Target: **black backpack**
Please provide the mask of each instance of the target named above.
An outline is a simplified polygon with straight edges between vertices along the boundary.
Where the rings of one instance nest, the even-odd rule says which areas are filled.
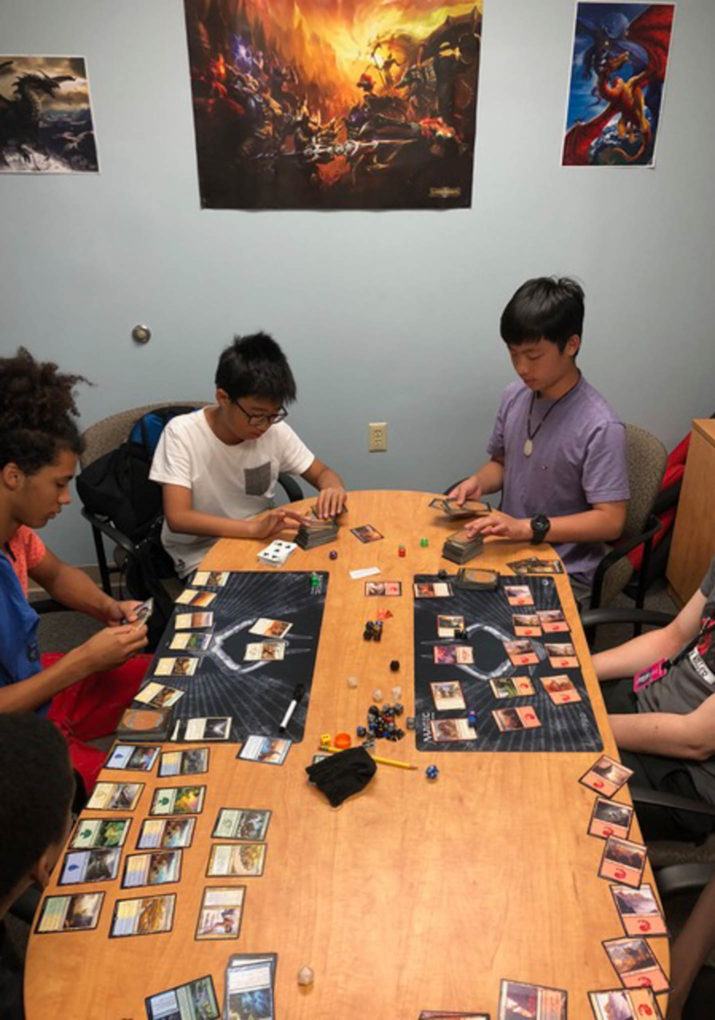
[[[135,544],[147,536],[153,523],[162,513],[162,499],[161,486],[149,479],[149,472],[156,447],[165,425],[175,416],[195,411],[195,406],[176,405],[157,409],[146,413],[133,426],[127,440],[118,447],[89,464],[76,478],[77,491],[82,504],[89,512],[108,519]]]

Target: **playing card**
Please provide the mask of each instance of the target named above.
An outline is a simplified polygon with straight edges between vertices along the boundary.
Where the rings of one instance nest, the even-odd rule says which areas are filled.
[[[205,889],[203,895],[199,913],[195,938],[199,940],[217,940],[235,938],[239,936],[245,892],[245,886],[235,886],[227,887],[213,886]]]
[[[104,764],[104,768],[134,771],[151,771],[158,755],[160,750],[159,746],[140,746],[132,744],[124,744],[118,743],[113,748]]]
[[[118,873],[121,854],[121,849],[117,848],[95,848],[97,849],[72,851],[65,855],[58,883],[60,885],[108,881],[115,879]]]
[[[500,699],[534,695],[535,691],[532,681],[528,676],[522,675],[516,675],[511,677],[493,679],[489,681],[493,693],[495,697]]]
[[[263,843],[241,843],[239,844],[213,844],[211,847],[207,871],[207,877],[255,877],[263,874],[267,845]]]
[[[352,534],[363,543],[369,543],[385,538],[374,526],[367,524],[356,528],[350,529]]]
[[[172,927],[176,900],[176,894],[170,894],[121,900],[116,901],[110,927],[110,937],[123,937],[137,935],[147,935],[170,931]]]
[[[175,988],[146,997],[145,1002],[148,1020],[220,1020],[220,1010],[211,976],[206,976]]]
[[[621,884],[636,888],[640,886],[647,855],[647,851],[644,845],[614,836],[609,836],[606,840],[598,873],[600,877],[616,881]]]
[[[541,726],[541,722],[534,709],[530,707],[517,707],[491,711],[498,728],[502,732],[511,732],[531,728],[536,728]]]
[[[154,792],[149,815],[198,814],[202,812],[206,786],[182,786],[180,787],[157,788]]]
[[[436,711],[459,710],[465,710],[466,706],[460,682],[458,681],[447,681],[443,682],[434,682],[430,684]]]
[[[649,987],[656,993],[668,990],[670,986],[667,978],[649,945],[643,938],[633,938],[627,937],[603,941],[603,945],[612,965],[623,985],[630,988]]]
[[[473,740],[476,736],[476,730],[469,725],[467,718],[448,718],[431,720],[431,726],[432,736],[435,741],[440,742],[462,741]]]
[[[569,627],[563,613],[560,609],[554,609],[550,610],[537,610],[536,614],[538,617],[544,633],[554,633],[568,631]]]
[[[634,809],[628,805],[619,803],[602,797],[596,797],[588,829],[588,834],[604,839],[614,835],[625,840],[628,836]]]
[[[134,854],[129,854],[125,859],[124,875],[122,881],[122,888],[127,888],[148,885],[173,883],[179,881],[181,876],[181,862],[182,852],[179,848],[172,850],[158,850],[150,853]]]
[[[606,755],[602,755],[578,781],[584,785],[605,797],[611,798],[624,784],[634,772]]]
[[[454,637],[456,632],[461,632],[465,630],[465,617],[456,615],[437,615],[437,634],[439,638]]]
[[[159,777],[163,777],[187,774],[199,774],[208,772],[209,758],[209,748],[197,748],[184,751],[163,751],[161,757],[158,773]]]
[[[289,632],[293,625],[292,622],[288,622],[267,618],[259,618],[253,626],[249,629],[249,633],[258,635],[270,639],[278,640],[283,638]]]
[[[264,641],[266,642],[251,643],[247,643],[244,655],[244,661],[279,661],[283,660],[285,653],[286,643],[282,641]]]
[[[365,581],[364,594],[368,596],[394,597],[402,595],[402,586],[400,581]]]
[[[619,885],[611,885],[610,889],[622,924],[626,935],[646,937],[661,936],[667,935],[667,928],[664,916],[657,902],[652,887],[648,884],[644,884],[637,888]]]
[[[282,765],[292,743],[290,739],[266,737],[261,735],[248,735],[237,757],[246,760],[276,765]]]
[[[175,741],[191,742],[228,740],[231,732],[231,717],[196,717],[177,721],[171,739]]]
[[[451,597],[453,594],[452,586],[447,582],[418,582],[413,585],[415,598],[434,598]]]
[[[546,676],[541,678],[541,682],[544,689],[553,703],[558,705],[581,701],[581,696],[575,686],[566,674]]]
[[[154,676],[184,677],[194,675],[198,665],[198,659],[189,656],[160,658],[157,662],[154,668]],[[166,705],[161,705],[157,707],[166,707]]]
[[[541,636],[542,633],[539,616],[535,613],[523,613],[519,614],[513,614],[512,619],[513,629],[516,636]]]
[[[538,663],[538,657],[533,646],[531,641],[527,639],[517,639],[510,641],[504,641],[503,644],[505,651],[513,665],[528,665]]]
[[[213,610],[206,612],[180,613],[175,616],[174,625],[176,630],[199,629],[203,629],[213,627],[214,617]]]
[[[82,893],[72,895],[50,896],[43,901],[35,929],[35,933],[51,933],[82,930],[86,931],[96,929],[104,898],[104,892]]]
[[[185,694],[182,690],[154,682],[150,682],[141,689],[134,697],[134,701],[156,708],[172,707]],[[163,659],[159,662],[169,662],[170,660]],[[172,675],[182,675],[173,671]]]
[[[664,1020],[652,989],[648,988],[608,990],[588,993],[595,1020],[634,1020],[644,1018],[651,1020]]]
[[[514,606],[533,606],[533,597],[530,588],[526,585],[513,585],[505,584],[503,589],[507,598],[509,605]]]
[[[136,848],[141,850],[169,848],[185,848],[191,845],[196,819],[193,815],[184,818],[148,819],[143,820],[137,842]]]
[[[126,839],[131,822],[129,818],[124,819],[102,818],[91,819],[80,816],[69,844],[71,849],[88,849],[96,847],[122,847]]]
[[[176,604],[191,606],[197,609],[208,608],[216,597],[216,592],[200,591],[190,588],[186,588],[175,600]]]
[[[473,650],[470,646],[451,644],[447,645],[434,645],[433,652],[434,663],[440,665],[455,665],[472,664],[474,660]]]
[[[211,643],[212,639],[211,634],[205,633],[187,633],[175,633],[172,638],[169,645],[170,650],[182,651],[184,650],[196,652],[205,651]]]
[[[136,806],[145,784],[141,783],[129,784],[119,784],[103,782],[98,782],[95,786],[86,807],[91,809],[102,810],[117,810],[132,811]]]
[[[551,668],[577,668],[579,663],[574,646],[570,643],[544,642],[544,648],[548,657]]]
[[[192,586],[202,588],[217,588],[224,587],[228,582],[230,575],[230,571],[196,571],[190,583]]]
[[[508,980],[501,980],[498,1012],[498,1020],[549,1020],[566,1020],[567,1012],[567,993],[563,990]]]
[[[221,808],[212,833],[212,838],[246,840],[264,842],[271,815],[271,810],[255,809],[241,809]]]

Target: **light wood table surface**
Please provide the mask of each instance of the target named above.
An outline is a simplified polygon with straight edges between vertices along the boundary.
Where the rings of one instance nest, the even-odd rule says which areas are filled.
[[[26,999],[28,1020],[46,1020],[54,1016],[115,1020],[143,1019],[145,997],[212,972],[219,1000],[223,999],[225,966],[231,953],[277,952],[276,1015],[279,1020],[416,1020],[423,1009],[487,1011],[496,1020],[500,979],[506,978],[567,989],[569,1020],[592,1017],[586,991],[619,987],[600,940],[623,936],[607,881],[596,877],[604,842],[585,834],[595,795],[577,782],[597,753],[417,753],[412,734],[396,744],[378,740],[376,753],[419,764],[418,772],[381,765],[367,788],[334,810],[304,775],[323,733],[351,732],[363,723],[376,686],[390,702],[392,686],[399,683],[407,715],[413,708],[413,574],[455,568],[440,556],[443,538],[456,527],[428,509],[429,493],[383,491],[352,493],[337,543],[292,554],[283,570],[328,569],[330,577],[305,734],[280,768],[235,760],[236,746],[211,745],[210,774],[185,779],[208,784],[192,847],[185,851],[180,884],[121,891],[118,882],[48,889],[61,893],[104,889],[107,893],[96,931],[31,936],[26,968]],[[228,884],[226,879],[204,879],[215,817],[220,806],[272,808],[264,876],[242,880],[247,888],[240,939],[197,943],[193,937],[204,886]],[[170,934],[107,939],[115,898],[177,891],[174,929]],[[607,752],[617,755],[567,579],[559,575],[556,580]],[[256,553],[266,542],[222,540],[206,557],[207,569],[257,570]],[[178,780],[114,771],[102,773],[103,780],[147,781],[124,849],[132,852],[155,785],[179,785]],[[381,578],[402,580],[402,598],[364,598],[364,581],[349,579],[349,569],[380,566]],[[533,546],[489,540],[476,565],[506,568],[506,561],[535,553]],[[362,640],[363,627],[381,605],[391,609],[381,644]],[[362,545],[348,529],[368,523],[378,527],[385,540]],[[314,969],[314,985],[300,989],[295,976],[305,964]],[[650,941],[665,970],[669,962],[666,938]],[[439,766],[439,779],[429,782],[423,771],[432,761]],[[398,675],[388,671],[392,658],[402,663]],[[350,674],[359,677],[357,690],[347,685]],[[630,838],[641,839],[635,822]],[[629,801],[624,789],[614,799]]]

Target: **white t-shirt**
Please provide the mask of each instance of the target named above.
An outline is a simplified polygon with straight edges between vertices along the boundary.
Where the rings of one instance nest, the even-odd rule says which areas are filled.
[[[193,510],[232,519],[249,518],[272,506],[276,482],[280,472],[302,475],[314,460],[313,454],[285,422],[274,423],[260,438],[231,445],[222,442],[210,429],[204,409],[174,417],[164,428],[153,459],[150,476],[153,481],[185,487],[191,489]],[[164,547],[172,557],[178,574],[183,577],[195,569],[216,540],[212,537],[175,533],[164,523],[161,536]]]

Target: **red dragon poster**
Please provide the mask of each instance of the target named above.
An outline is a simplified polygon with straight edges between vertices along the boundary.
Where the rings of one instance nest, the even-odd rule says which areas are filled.
[[[469,207],[471,201],[478,76],[484,0],[391,0],[185,0],[185,6],[201,202],[205,208],[268,209],[404,209]]]

